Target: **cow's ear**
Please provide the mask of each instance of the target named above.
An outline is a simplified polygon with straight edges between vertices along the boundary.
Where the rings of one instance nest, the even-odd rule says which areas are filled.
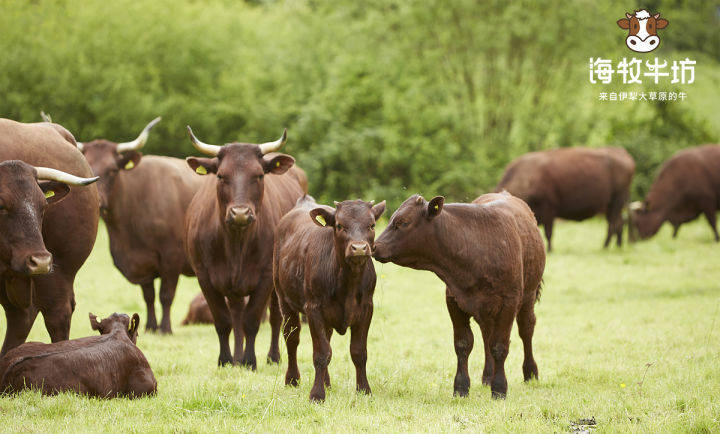
[[[219,162],[218,157],[211,158],[187,157],[186,161],[190,168],[198,174],[203,175],[210,173],[217,173]]]
[[[48,204],[56,203],[60,201],[68,194],[70,190],[69,186],[61,182],[57,181],[39,181],[38,184],[44,195]]]
[[[135,343],[137,338],[138,332],[137,330],[139,325],[140,321],[139,315],[136,313],[134,313],[130,321],[128,332],[128,334],[131,340]]]
[[[623,29],[627,30],[630,26],[630,22],[629,17],[627,18],[619,19],[617,22],[618,26]]]
[[[657,19],[656,22],[656,28],[661,29],[665,28],[668,26],[669,22],[665,19]],[[659,17],[659,14],[658,15]]]
[[[317,225],[323,227],[334,227],[335,223],[335,209],[328,207],[319,207],[310,211],[310,216],[313,222]]]
[[[377,204],[372,207],[372,212],[376,221],[380,218],[385,211],[386,207],[386,202],[384,199],[383,201]]]
[[[89,317],[92,330],[101,331],[101,325],[97,318],[93,313],[89,313]]]
[[[431,219],[439,215],[442,210],[444,203],[444,196],[437,196],[429,201],[427,211],[427,218]]]
[[[134,151],[129,151],[122,153],[118,159],[118,168],[125,170],[131,170],[139,164],[142,157],[142,153],[132,150]]]
[[[293,157],[285,154],[273,154],[271,159],[264,159],[264,169],[265,173],[279,174],[283,174],[292,167],[295,161]]]

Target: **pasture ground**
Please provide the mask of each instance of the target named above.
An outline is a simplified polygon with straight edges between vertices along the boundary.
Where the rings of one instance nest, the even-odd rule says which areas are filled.
[[[681,228],[678,240],[671,240],[667,224],[656,238],[633,246],[601,250],[606,223],[594,220],[582,223],[562,222],[556,226],[555,251],[549,256],[542,298],[536,309],[538,320],[534,344],[540,379],[527,385],[522,382],[522,346],[514,329],[507,365],[509,390],[507,401],[491,401],[489,388],[480,385],[483,357],[480,332],[475,324],[475,347],[470,358],[471,390],[469,399],[452,398],[452,386],[456,362],[452,341],[452,331],[444,300],[444,285],[430,273],[377,264],[378,282],[375,297],[375,316],[370,330],[368,372],[373,396],[356,395],[354,370],[349,354],[349,336],[333,335],[330,372],[333,383],[324,405],[309,404],[308,395],[313,376],[310,335],[304,328],[298,353],[302,378],[299,389],[284,387],[285,353],[280,367],[264,363],[269,341],[269,325],[262,325],[257,348],[260,363],[257,373],[240,368],[216,368],[218,345],[212,325],[180,326],[191,298],[199,291],[195,279],[182,278],[173,312],[174,337],[141,333],[138,342],[153,368],[160,386],[157,397],[134,400],[99,400],[67,395],[45,398],[32,391],[13,398],[0,398],[0,430],[5,431],[291,431],[501,431],[524,432],[573,431],[573,424],[594,418],[598,432],[720,432],[720,246],[714,243],[706,223],[702,219]],[[139,287],[129,285],[111,264],[105,229],[101,227],[94,253],[78,277],[76,288],[77,307],[72,324],[72,338],[92,335],[86,314],[90,311],[102,316],[115,312],[140,313],[144,326],[145,310]],[[31,332],[30,340],[49,341],[40,318]],[[5,318],[0,319],[0,336],[5,334]]]

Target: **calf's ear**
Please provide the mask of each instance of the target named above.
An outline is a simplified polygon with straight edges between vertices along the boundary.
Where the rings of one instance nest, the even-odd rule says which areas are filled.
[[[89,316],[91,327],[93,330],[100,331],[101,324],[100,323],[97,319],[97,318],[93,313],[89,313]]]
[[[372,207],[372,212],[376,221],[380,218],[385,211],[386,207],[386,202],[384,199],[383,201],[377,204]]]
[[[136,341],[137,335],[137,330],[139,325],[140,319],[138,314],[134,313],[130,321],[128,332],[130,339],[134,342]]]
[[[626,30],[629,29],[630,25],[630,21],[628,18],[624,18],[619,20],[618,19],[617,23],[619,27]]]
[[[444,196],[437,196],[429,201],[427,211],[427,215],[430,220],[435,217],[441,213],[444,203]]]
[[[264,159],[264,169],[265,173],[279,174],[283,174],[292,167],[295,161],[293,157],[283,154],[273,154],[272,158],[268,159]]]
[[[69,186],[61,182],[57,181],[39,181],[38,184],[42,191],[45,196],[47,203],[50,204],[56,203],[63,199],[69,192],[70,190]]]
[[[142,157],[141,153],[137,151],[129,151],[121,154],[118,159],[118,168],[125,170],[131,170],[139,164]]]
[[[317,225],[323,227],[334,227],[335,223],[335,209],[328,207],[319,207],[310,211],[310,216],[313,222]]]
[[[191,157],[187,157],[186,161],[190,168],[197,173],[201,175],[205,175],[209,173],[217,173],[218,166],[219,162],[217,158],[209,158]]]

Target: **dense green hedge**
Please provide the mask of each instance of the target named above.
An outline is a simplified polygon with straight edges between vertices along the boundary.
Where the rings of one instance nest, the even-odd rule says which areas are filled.
[[[564,1],[380,1],[257,1],[244,3],[230,0],[82,1],[0,1],[0,116],[37,122],[41,108],[70,129],[81,142],[100,137],[116,140],[130,140],[147,121],[160,114],[165,118],[152,135],[146,152],[183,156],[194,153],[183,130],[188,123],[202,140],[212,142],[273,140],[287,126],[290,138],[287,149],[309,173],[312,194],[325,201],[359,196],[390,201],[393,206],[410,193],[444,194],[455,200],[468,200],[494,187],[506,162],[527,151],[554,147],[618,145],[627,147],[639,163],[634,196],[645,192],[656,167],[676,149],[717,139],[717,89],[720,84],[720,29],[715,6],[703,1],[649,1],[647,7],[660,11],[672,21],[657,55],[676,58],[687,55],[698,59],[696,91],[687,102],[645,106],[646,110],[634,110],[632,104],[597,103],[598,88],[587,81],[587,58],[601,56],[615,59],[629,54],[623,44],[624,33],[613,25],[627,7],[626,2]]]

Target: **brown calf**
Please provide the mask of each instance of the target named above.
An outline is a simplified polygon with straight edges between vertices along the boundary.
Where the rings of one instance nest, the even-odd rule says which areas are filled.
[[[417,194],[407,199],[393,215],[386,229],[375,242],[374,257],[381,262],[390,262],[416,269],[433,271],[446,285],[446,300],[454,330],[454,341],[458,364],[454,384],[454,394],[466,397],[469,390],[468,358],[473,346],[473,335],[468,321],[473,317],[481,328],[485,350],[485,366],[483,372],[483,384],[490,384],[493,398],[504,398],[508,390],[504,365],[508,352],[513,320],[517,319],[519,332],[524,348],[523,372],[525,381],[538,376],[532,349],[532,339],[535,323],[534,305],[539,294],[545,263],[545,254],[542,241],[531,211],[523,201],[505,192],[488,194],[479,197],[471,204],[444,204],[444,198],[440,196],[427,201]]]

